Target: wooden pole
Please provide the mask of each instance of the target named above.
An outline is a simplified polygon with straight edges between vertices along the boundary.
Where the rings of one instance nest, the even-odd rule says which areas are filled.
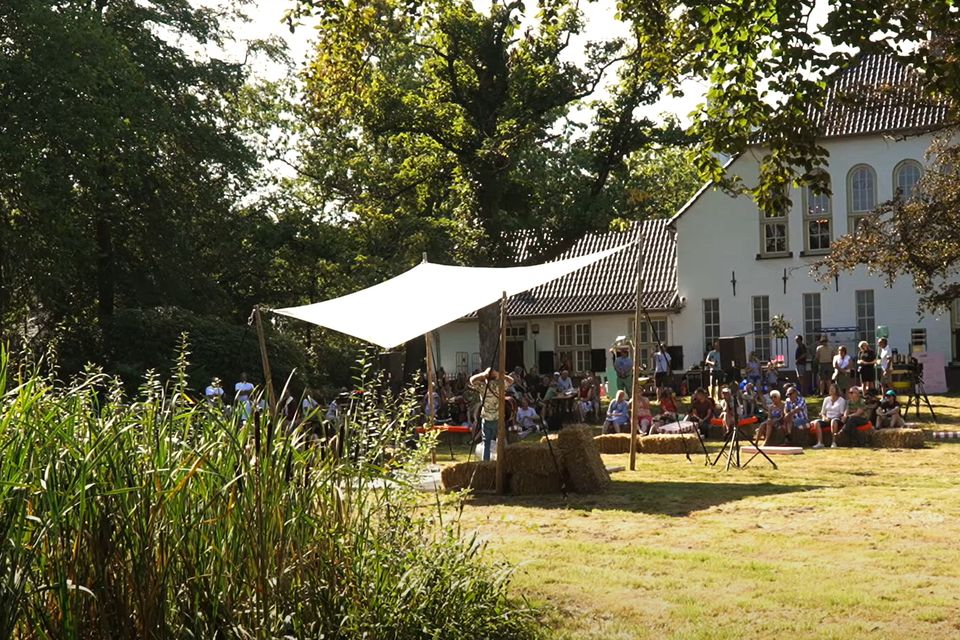
[[[435,420],[434,392],[435,386],[435,367],[433,357],[433,345],[432,332],[428,332],[425,336],[426,356],[426,363],[428,383],[427,394],[428,422],[428,426],[433,427]]]
[[[640,237],[637,241],[638,259],[634,327],[632,346],[633,361],[632,365],[630,428],[630,470],[634,471],[636,467],[636,445],[638,413],[639,409],[638,403],[639,383],[639,353],[637,346],[639,340],[643,289],[643,271],[644,255],[643,236],[641,231]]]
[[[507,293],[503,292],[501,300],[500,329],[498,389],[499,405],[496,471],[496,492],[501,495],[506,492],[504,463],[506,438],[505,405],[506,329],[506,313]]]
[[[268,395],[269,411],[272,419],[276,418],[276,413],[277,403],[272,382],[272,377],[261,316],[261,312],[258,305],[254,310],[254,314],[257,333],[261,356],[263,372]]]

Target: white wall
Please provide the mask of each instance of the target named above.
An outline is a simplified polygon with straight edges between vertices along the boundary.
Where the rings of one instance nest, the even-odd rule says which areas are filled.
[[[831,280],[826,286],[809,277],[810,268],[817,258],[799,256],[804,247],[804,225],[801,194],[795,189],[790,193],[793,204],[789,219],[789,248],[793,253],[793,258],[755,259],[760,250],[760,214],[754,202],[748,197],[733,198],[718,191],[708,190],[676,222],[678,249],[678,289],[686,304],[676,321],[676,334],[691,365],[703,354],[703,298],[720,298],[721,336],[738,335],[752,330],[752,295],[769,295],[771,315],[783,313],[793,324],[792,334],[803,334],[802,293],[821,293],[822,326],[856,326],[855,290],[874,289],[876,324],[889,326],[891,346],[908,353],[911,328],[926,327],[928,334],[928,351],[942,353],[949,362],[951,355],[951,331],[949,314],[921,319],[917,318],[917,298],[910,280],[901,277],[889,290],[878,277],[869,276],[863,268],[840,276],[838,292]],[[826,141],[832,187],[833,239],[847,232],[847,174],[855,164],[868,163],[877,171],[877,203],[893,198],[893,169],[904,158],[923,162],[930,137],[918,137],[896,142],[874,136]],[[757,180],[757,156],[748,154],[738,159],[729,169],[750,185]],[[731,273],[736,272],[736,297],[732,296]],[[783,294],[783,269],[788,271],[787,292]],[[752,350],[753,338],[747,337],[747,348]],[[788,341],[791,362],[793,341]]]

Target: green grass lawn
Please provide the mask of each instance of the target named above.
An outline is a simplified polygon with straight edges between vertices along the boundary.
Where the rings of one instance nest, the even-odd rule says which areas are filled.
[[[490,557],[505,559],[517,567],[513,590],[542,608],[548,638],[960,638],[960,444],[931,444],[923,450],[810,450],[800,456],[778,458],[779,471],[757,459],[744,471],[704,467],[702,454],[689,462],[681,455],[639,455],[637,470],[614,473],[611,490],[604,495],[524,498],[471,497],[463,511],[464,531],[476,531],[488,544]],[[960,423],[960,399],[940,396],[932,398],[942,427],[955,429]],[[603,456],[608,465],[628,465],[628,455]]]

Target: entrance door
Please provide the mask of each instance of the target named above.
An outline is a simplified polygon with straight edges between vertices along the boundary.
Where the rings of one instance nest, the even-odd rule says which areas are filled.
[[[508,340],[506,343],[506,365],[507,371],[511,371],[518,365],[526,366],[524,362],[524,341],[512,341]]]

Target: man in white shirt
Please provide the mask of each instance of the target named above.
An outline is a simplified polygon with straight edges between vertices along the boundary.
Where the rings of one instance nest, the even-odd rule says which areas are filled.
[[[706,354],[705,363],[709,373],[709,387],[711,397],[717,398],[719,388],[723,381],[722,379],[723,375],[721,357],[719,350],[719,342],[714,342],[711,350]]]
[[[655,384],[658,389],[663,387],[670,370],[671,356],[666,350],[666,346],[662,343],[658,345],[658,350],[655,354],[654,358],[655,364]]]
[[[534,431],[538,431],[541,420],[536,411],[530,404],[528,400],[525,398],[521,400],[521,406],[517,409],[516,416],[516,423],[519,427],[521,431],[521,438]]]
[[[558,393],[570,393],[573,389],[573,382],[569,375],[569,371],[565,370],[560,372],[560,376],[557,380],[557,389]]]
[[[887,338],[880,338],[878,341],[878,356],[877,360],[880,371],[880,389],[884,392],[890,388],[892,366],[892,351],[888,344]]]

